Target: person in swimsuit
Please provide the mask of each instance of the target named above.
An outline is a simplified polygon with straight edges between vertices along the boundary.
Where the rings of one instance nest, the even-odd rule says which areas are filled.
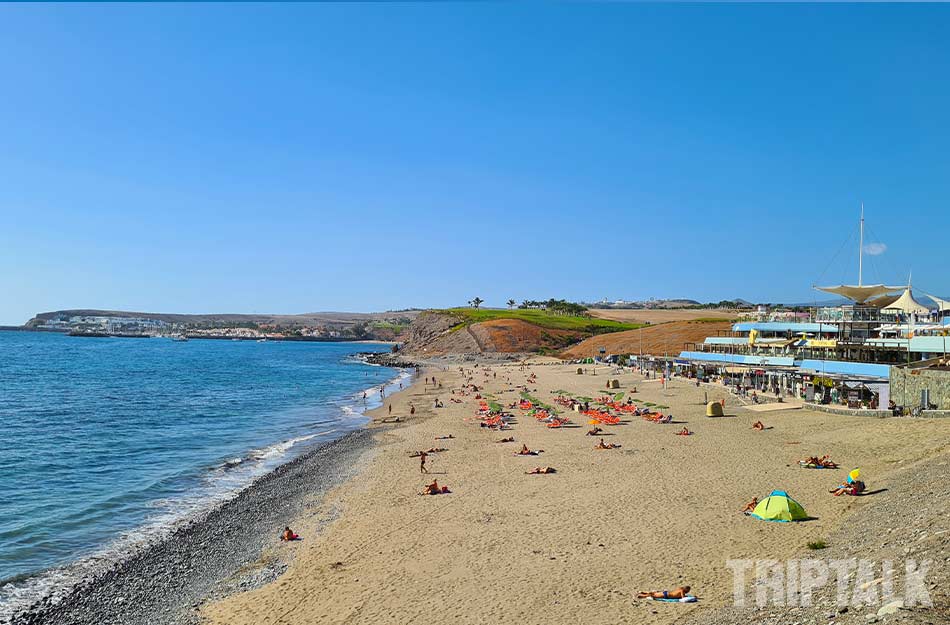
[[[828,491],[835,496],[839,496],[843,494],[847,494],[853,496],[862,493],[865,489],[865,484],[859,480],[855,480],[850,483],[842,484],[836,488]]]
[[[688,430],[688,428],[684,426],[682,430],[676,433],[678,435],[684,436],[688,436],[692,434],[693,433]]]
[[[765,430],[765,426],[760,420],[755,422],[752,425],[752,429],[759,431]]]
[[[451,492],[446,486],[439,486],[436,479],[431,484],[427,485],[423,491],[419,495],[430,495],[447,494]]]
[[[596,436],[602,432],[603,430],[599,427],[595,427],[587,431],[589,432],[585,435],[590,436]]]
[[[419,453],[420,461],[420,473],[428,473],[428,470],[425,465],[428,454],[424,451]]]
[[[290,529],[290,528],[286,526],[280,537],[281,541],[291,541],[295,540],[300,537]]]
[[[759,502],[757,498],[753,496],[753,499],[745,505],[741,511],[743,515],[748,515],[752,513]]]
[[[618,448],[621,446],[612,443],[608,444],[604,442],[603,438],[601,438],[599,443],[595,447],[595,449],[602,449],[606,450]]]
[[[525,473],[528,474],[549,474],[557,472],[553,467],[537,467],[532,470]]]
[[[683,586],[670,591],[644,591],[638,592],[637,598],[675,599],[681,599],[687,596],[690,590],[690,586]]]

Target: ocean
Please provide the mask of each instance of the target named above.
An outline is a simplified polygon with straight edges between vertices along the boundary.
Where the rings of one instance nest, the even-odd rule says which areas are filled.
[[[409,374],[364,363],[353,356],[358,352],[387,350],[389,346],[374,344],[230,341],[69,337],[53,333],[0,332],[0,623],[31,602],[168,533],[178,523],[230,497],[258,477],[315,444],[338,438],[366,423],[362,411],[380,405],[379,387],[388,384],[393,391]]]

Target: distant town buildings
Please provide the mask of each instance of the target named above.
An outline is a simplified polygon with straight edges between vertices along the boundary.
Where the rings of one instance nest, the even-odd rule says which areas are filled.
[[[365,322],[318,323],[311,325],[295,324],[279,325],[249,322],[204,321],[191,323],[175,323],[149,317],[76,314],[59,313],[48,316],[39,316],[28,324],[32,330],[64,332],[76,335],[113,336],[156,336],[205,338],[319,340],[341,340],[374,338],[391,339],[409,325],[410,319],[405,317],[383,320],[377,325]]]

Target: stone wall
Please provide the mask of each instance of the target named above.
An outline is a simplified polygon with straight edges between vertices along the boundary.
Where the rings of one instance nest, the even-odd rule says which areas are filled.
[[[890,398],[899,405],[914,407],[920,405],[921,390],[928,389],[930,393],[930,402],[936,404],[939,410],[950,410],[950,371],[936,369],[897,367],[890,367]]]
[[[879,418],[889,417],[893,416],[891,412],[887,410],[857,409],[850,409],[846,407],[837,405],[827,405],[812,403],[805,403],[803,408],[834,414]]]

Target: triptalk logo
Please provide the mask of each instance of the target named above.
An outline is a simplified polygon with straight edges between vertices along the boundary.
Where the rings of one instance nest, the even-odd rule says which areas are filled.
[[[933,603],[926,587],[926,577],[933,562],[929,560],[918,562],[909,558],[900,567],[890,560],[876,561],[853,558],[840,560],[799,559],[782,562],[775,560],[728,560],[725,565],[734,572],[734,604],[740,607],[748,605],[747,587],[754,572],[754,602],[757,607],[775,606],[810,607],[813,603],[813,592],[832,583],[836,584],[837,607],[879,606],[900,599],[905,607],[932,607]]]

